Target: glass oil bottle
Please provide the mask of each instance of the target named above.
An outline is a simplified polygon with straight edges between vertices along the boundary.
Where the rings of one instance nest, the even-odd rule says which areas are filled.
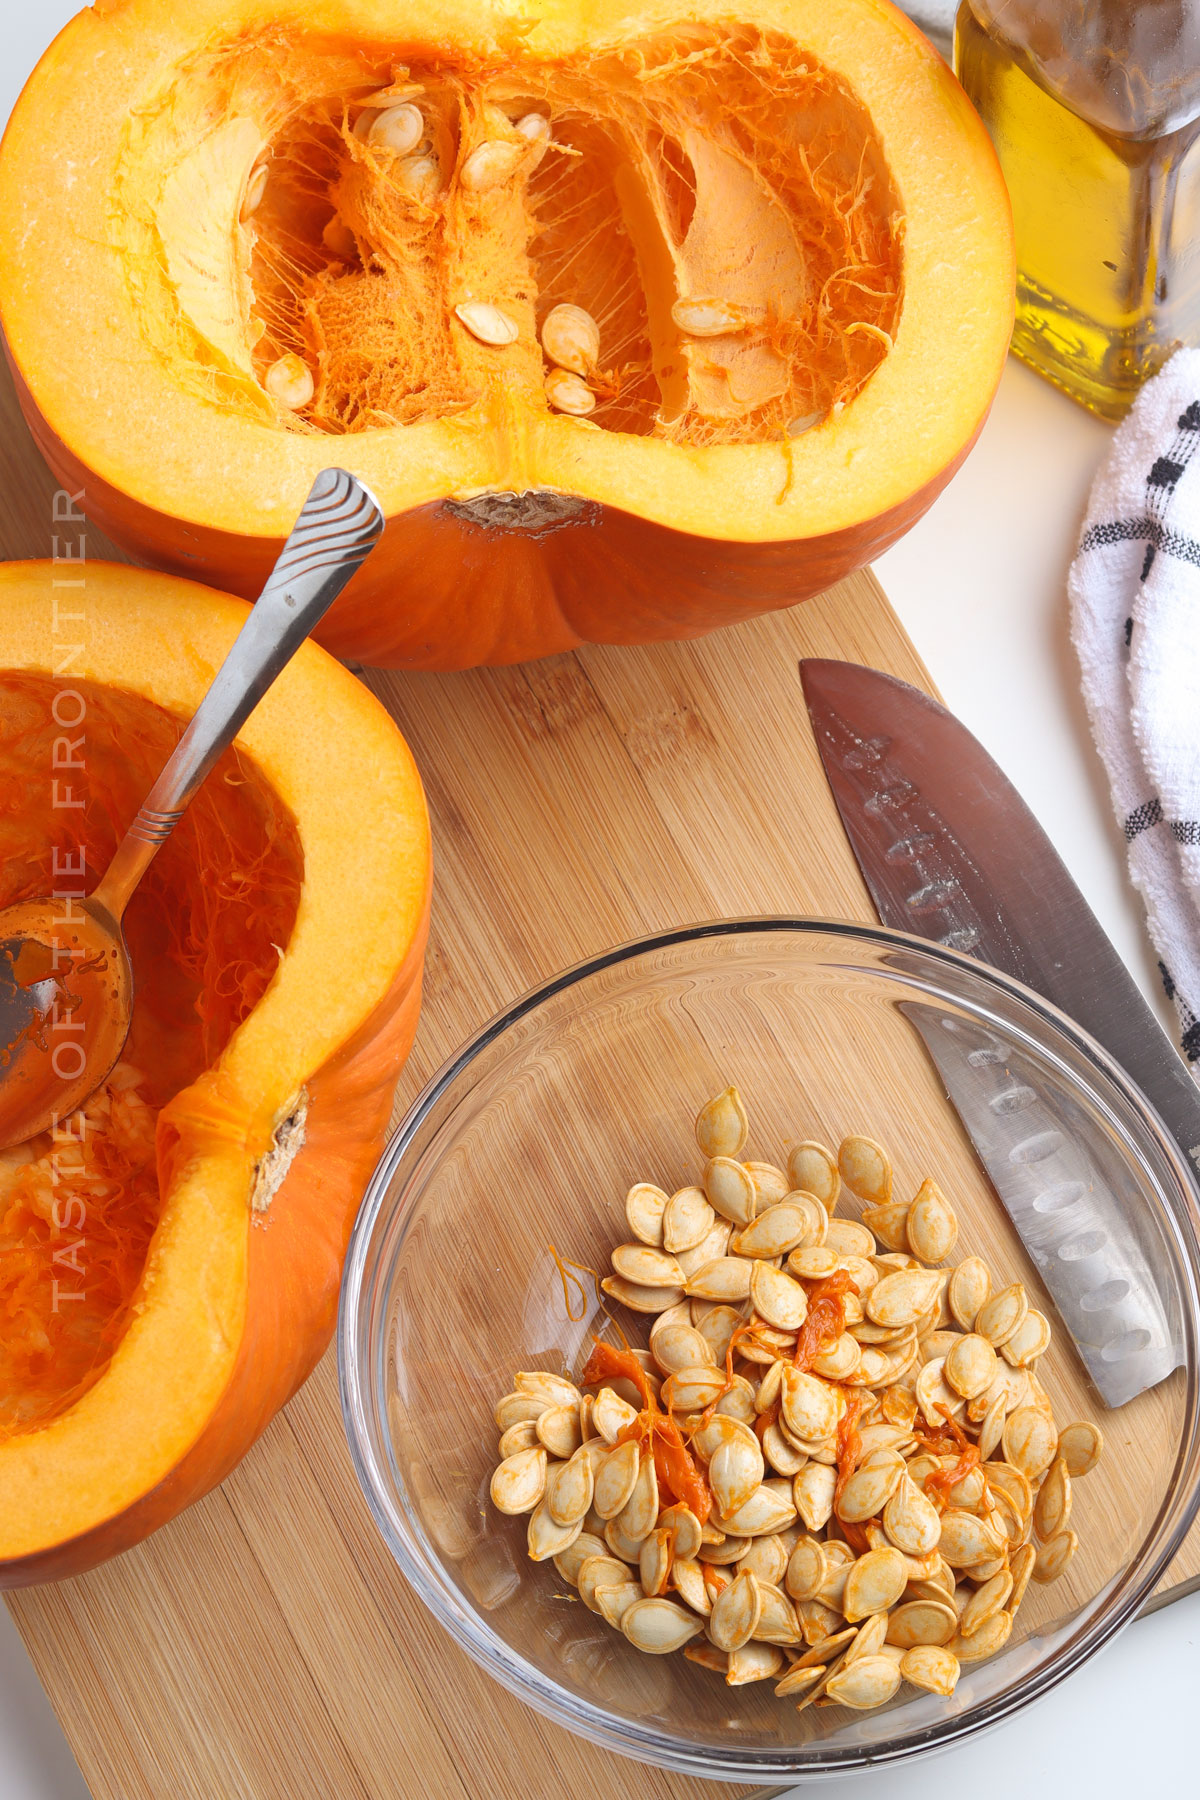
[[[1013,203],[1018,271],[1017,309],[1013,348],[1024,360],[1094,412],[1113,420],[1127,412],[1141,384],[1179,344],[1200,344],[1200,0],[963,0],[956,22],[955,67],[995,144]]]

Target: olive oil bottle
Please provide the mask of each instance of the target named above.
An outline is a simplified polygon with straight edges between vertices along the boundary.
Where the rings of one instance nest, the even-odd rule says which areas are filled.
[[[955,69],[993,139],[1011,193],[1019,274],[1013,348],[1024,360],[1094,412],[1114,420],[1125,414],[1141,384],[1179,344],[1200,344],[1200,25],[1194,0],[963,0],[956,23]]]

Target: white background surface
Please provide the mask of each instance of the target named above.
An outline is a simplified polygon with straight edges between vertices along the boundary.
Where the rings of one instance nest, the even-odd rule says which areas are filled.
[[[946,700],[992,752],[1032,806],[1149,998],[1169,1020],[1136,903],[1125,880],[1122,847],[1088,735],[1067,631],[1063,583],[1087,489],[1110,432],[1016,364],[1010,364],[990,420],[972,457],[926,518],[876,566],[881,580]],[[1195,1792],[1195,1726],[1200,1697],[1200,1599],[1197,1594],[1142,1621],[1044,1702],[986,1737],[906,1772],[857,1776],[834,1785],[839,1800],[921,1800],[957,1789],[975,1800],[1012,1800],[1013,1793],[1087,1793],[1088,1800],[1124,1800],[1148,1786],[1180,1793]],[[87,1800],[87,1791],[7,1613],[0,1610],[0,1800]],[[52,36],[77,8],[68,0],[0,0],[0,119],[5,119],[26,75]],[[637,1769],[630,1764],[630,1795],[638,1793]],[[210,1800],[267,1800],[266,1796],[228,1796]]]

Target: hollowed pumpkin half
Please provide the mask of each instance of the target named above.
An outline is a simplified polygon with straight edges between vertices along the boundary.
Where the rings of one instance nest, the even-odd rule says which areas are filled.
[[[133,1030],[113,1077],[62,1129],[0,1156],[0,1585],[18,1585],[79,1572],[136,1542],[222,1479],[313,1367],[332,1334],[343,1255],[355,1209],[387,1128],[396,1080],[416,1028],[430,879],[429,828],[419,779],[403,739],[370,694],[319,647],[306,645],[263,700],[145,877],[125,916],[136,985]],[[247,615],[243,603],[181,580],[110,565],[75,564],[67,588],[61,563],[0,566],[0,901],[88,890]]]
[[[29,421],[51,466],[108,532],[143,559],[253,595],[316,470],[334,458],[370,482],[390,520],[383,545],[327,618],[321,641],[348,658],[425,667],[513,661],[578,645],[686,636],[806,597],[879,553],[926,509],[973,442],[997,385],[1012,322],[1013,270],[1009,205],[987,136],[951,74],[915,26],[883,0],[544,0],[190,0],[97,0],[53,44],[18,102],[0,154],[0,315]],[[596,329],[573,348],[546,320],[558,306],[581,308]]]

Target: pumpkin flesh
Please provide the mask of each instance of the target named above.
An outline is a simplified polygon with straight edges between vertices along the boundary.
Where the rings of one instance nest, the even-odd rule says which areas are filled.
[[[246,758],[232,748],[155,860],[131,902],[125,920],[136,986],[130,1036],[114,1076],[62,1130],[0,1155],[0,1440],[42,1426],[63,1412],[102,1376],[126,1327],[160,1209],[155,1152],[155,1123],[164,1106],[211,1064],[264,992],[293,929],[304,864],[294,821]],[[64,733],[51,712],[60,688],[47,676],[0,676],[0,907],[56,891],[86,893],[103,871],[126,824],[180,736],[182,723],[141,699],[84,683],[74,685],[86,723],[86,767],[71,779],[54,773]],[[55,811],[53,797],[69,780],[72,806]],[[45,820],[58,826],[48,841]]]
[[[1012,314],[1012,235],[1002,183],[983,130],[947,69],[912,25],[880,0],[753,0],[732,16],[725,6],[539,0],[516,18],[499,5],[390,0],[203,2],[182,12],[155,0],[111,0],[68,26],[25,91],[0,153],[0,231],[14,274],[0,283],[0,314],[30,424],[55,470],[116,538],[163,565],[195,568],[249,596],[330,448],[374,489],[390,521],[384,545],[324,623],[322,640],[346,657],[434,666],[510,660],[579,643],[679,636],[804,596],[875,554],[928,505],[979,431],[1002,365]],[[540,327],[557,303],[584,306],[601,330],[590,417],[568,417],[548,404]],[[437,193],[413,195],[400,158],[369,141],[379,91],[418,106]],[[679,323],[679,304],[715,296],[737,313],[737,330],[699,338]],[[466,171],[483,145],[518,154],[510,179],[475,192]],[[287,358],[311,373],[312,401],[288,406],[271,395],[271,371]],[[505,346],[480,343],[457,308],[498,307],[517,335]],[[534,114],[552,130],[546,150],[519,156],[517,122]],[[85,127],[64,100],[84,82],[94,100]],[[120,369],[122,428],[114,433],[106,398]],[[678,593],[663,576],[681,561],[701,572]],[[103,246],[84,227],[91,215],[106,220]]]
[[[224,1477],[315,1365],[333,1332],[342,1259],[357,1206],[386,1134],[397,1076],[416,1030],[430,885],[429,825],[416,769],[394,725],[366,690],[314,645],[303,646],[239,734],[236,758],[209,778],[199,813],[166,845],[129,912],[140,1011],[127,1059],[147,1064],[142,1089],[154,1122],[154,1192],[145,1180],[123,1236],[116,1212],[99,1205],[77,1261],[95,1251],[108,1279],[83,1308],[62,1379],[28,1359],[37,1347],[27,1330],[6,1368],[9,1432],[0,1442],[0,1585],[20,1585],[78,1572],[141,1540]],[[11,693],[80,692],[88,703],[81,776],[99,856],[141,796],[160,751],[196,707],[247,614],[242,603],[166,576],[88,561],[71,644],[56,633],[55,564],[0,566],[0,669]],[[34,707],[27,741],[5,751],[28,759],[29,788],[7,787],[3,828],[18,855],[12,879],[27,889],[71,835],[70,813],[35,809],[48,775],[36,758],[47,746]],[[4,1222],[44,1281],[46,1238],[9,1199]]]

